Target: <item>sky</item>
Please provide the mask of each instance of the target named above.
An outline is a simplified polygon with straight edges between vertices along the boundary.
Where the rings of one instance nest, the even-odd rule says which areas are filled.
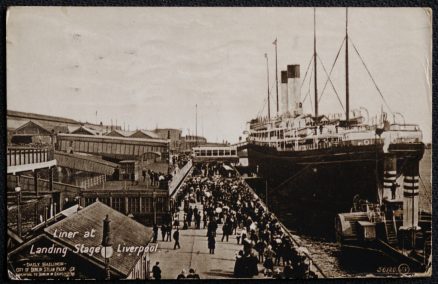
[[[105,7],[14,7],[9,9],[7,16],[7,109],[67,117],[82,121],[118,124],[127,129],[166,127],[183,129],[183,134],[196,134],[196,104],[198,121],[197,133],[213,142],[226,140],[235,143],[246,127],[246,122],[260,114],[267,115],[266,100],[267,96],[266,61],[264,54],[268,53],[271,96],[271,114],[275,114],[275,54],[273,42],[277,37],[278,51],[278,73],[289,64],[300,64],[302,82],[313,53],[314,8],[183,8],[147,7],[141,8]],[[431,11],[420,8],[348,8],[350,96],[350,109],[366,108],[372,117],[382,110],[396,114],[395,121],[419,124],[423,132],[424,142],[430,142],[432,135],[432,101],[431,78],[432,41]],[[345,8],[316,8],[316,22],[318,89],[320,95],[345,35]],[[339,100],[329,82],[319,103],[320,114],[344,112],[339,101],[345,106],[345,58],[343,46],[330,78],[338,94]],[[301,89],[302,99],[309,93],[303,104],[305,113],[312,113],[313,84],[310,69]],[[363,64],[362,58],[388,105],[385,104]]]

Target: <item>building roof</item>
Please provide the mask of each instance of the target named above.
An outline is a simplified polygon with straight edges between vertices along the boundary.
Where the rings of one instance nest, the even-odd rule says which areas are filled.
[[[157,139],[161,137],[156,133],[152,131],[146,130],[137,130],[131,135],[130,136],[130,137],[134,137],[145,136],[148,138],[155,138]]]
[[[31,120],[16,129],[15,132],[17,132],[25,128],[35,126],[45,131],[49,134],[50,134],[53,129],[47,126],[40,122],[34,121]]]
[[[69,133],[69,129],[68,126],[64,125],[57,125],[59,126],[54,126],[53,129],[55,132],[56,133]]]
[[[171,128],[155,128],[154,131],[169,131],[182,132],[182,131],[181,129]]]
[[[96,130],[83,126],[80,127],[76,129],[72,132],[70,133],[75,134],[81,134],[81,132],[85,132],[90,134],[91,135],[98,135],[98,132]]]
[[[45,120],[59,122],[75,124],[79,124],[79,122],[75,120],[67,118],[54,116],[45,115],[33,113],[24,112],[9,110],[7,110],[7,116],[12,117],[17,117],[32,120],[30,119]]]
[[[80,126],[73,126],[69,125],[70,126],[67,126],[69,134],[70,133],[71,133],[80,128]]]
[[[108,214],[110,221],[110,231],[113,244],[114,253],[110,260],[110,267],[126,276],[128,276],[138,261],[142,254],[121,252],[116,251],[118,245],[123,246],[146,246],[150,242],[152,235],[152,229],[141,224],[123,214],[100,202],[96,202],[86,207],[74,214],[48,227],[44,230],[49,236],[54,237],[55,230],[70,232],[79,232],[75,238],[56,238],[61,241],[66,245],[73,249],[75,245],[94,246],[100,246],[102,240],[103,228],[103,221]],[[87,256],[100,263],[104,263],[104,259],[100,253],[92,256]],[[95,237],[84,238],[84,233],[93,229],[95,229]]]
[[[26,121],[18,120],[8,119],[7,122],[7,129],[10,130],[14,130],[20,127],[29,122],[30,121]]]
[[[117,136],[124,137],[130,137],[133,133],[134,135],[135,131],[126,131],[115,129],[113,129],[113,130],[107,133],[106,136],[114,136],[119,137]]]

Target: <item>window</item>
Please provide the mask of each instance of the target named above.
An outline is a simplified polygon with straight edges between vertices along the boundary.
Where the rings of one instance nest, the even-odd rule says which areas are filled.
[[[110,198],[106,197],[99,197],[99,201],[109,206],[110,206]]]
[[[89,197],[85,198],[85,206],[87,206],[93,203],[94,203],[96,198],[94,197]]]
[[[156,211],[159,212],[164,212],[166,211],[165,200],[167,200],[163,197],[157,197],[156,200]]]
[[[128,198],[128,212],[131,213],[139,213],[140,211],[140,198],[138,197],[132,197]]]
[[[141,197],[141,201],[142,205],[141,208],[141,212],[145,213],[153,211],[152,210],[152,198],[148,197]]]
[[[112,208],[120,212],[124,213],[125,209],[125,199],[122,197],[113,197],[113,202],[112,206],[113,204]]]

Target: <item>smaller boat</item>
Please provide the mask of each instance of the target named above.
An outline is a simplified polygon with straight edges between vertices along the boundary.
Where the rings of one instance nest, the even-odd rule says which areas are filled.
[[[432,216],[430,212],[421,211],[413,206],[412,198],[407,195],[405,189],[405,196],[401,199],[383,199],[380,204],[370,203],[368,201],[355,198],[351,212],[338,214],[335,219],[336,238],[341,245],[343,252],[356,254],[364,252],[369,255],[382,255],[382,254],[398,264],[393,272],[400,275],[405,275],[411,273],[425,273],[429,270],[431,258],[431,234]]]

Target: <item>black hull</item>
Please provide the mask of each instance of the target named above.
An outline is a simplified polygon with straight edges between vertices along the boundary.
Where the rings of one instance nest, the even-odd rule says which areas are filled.
[[[334,219],[337,213],[350,211],[352,204],[353,197],[358,194],[363,199],[373,202],[377,202],[379,187],[383,180],[383,164],[384,154],[382,145],[373,145],[349,147],[341,147],[298,152],[279,152],[272,148],[264,147],[253,144],[247,144],[249,166],[260,175],[268,181],[268,205],[285,224],[292,228],[313,232],[324,232],[323,235],[333,235]],[[406,159],[421,159],[424,152],[424,144],[391,145],[389,151],[397,155],[398,176],[402,173]],[[263,197],[266,189],[259,186],[256,190]]]

